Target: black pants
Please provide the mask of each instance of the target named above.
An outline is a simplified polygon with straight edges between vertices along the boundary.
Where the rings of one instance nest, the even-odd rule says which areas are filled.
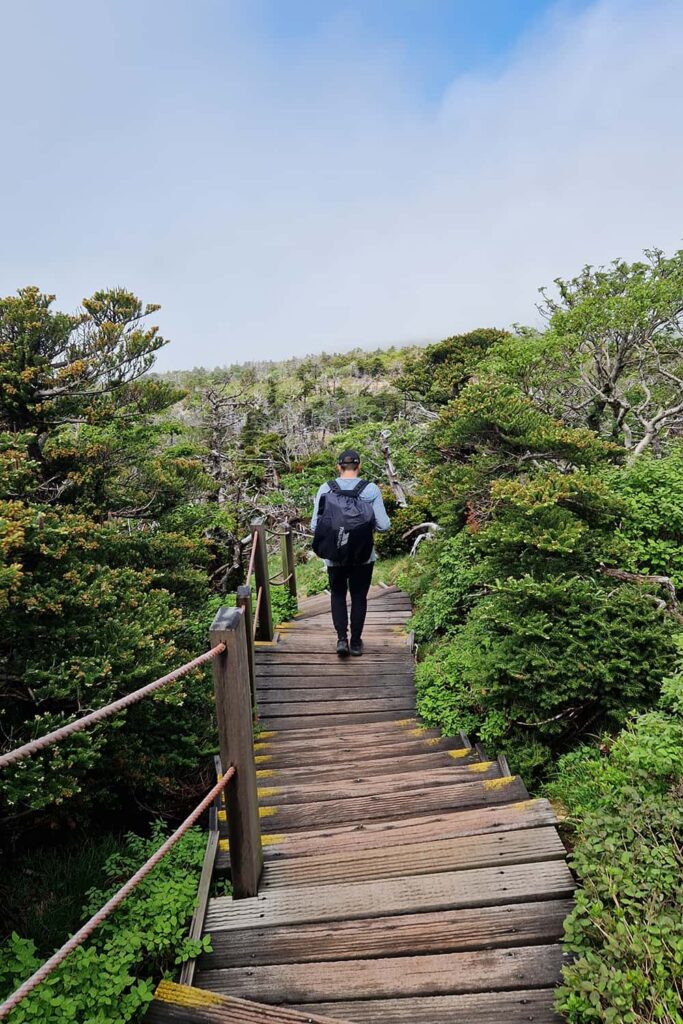
[[[348,628],[347,591],[351,593],[351,640],[360,640],[365,620],[367,608],[367,596],[371,582],[374,564],[368,564],[350,567],[336,566],[328,567],[328,573],[331,596],[331,610],[333,622],[338,637],[346,637]]]

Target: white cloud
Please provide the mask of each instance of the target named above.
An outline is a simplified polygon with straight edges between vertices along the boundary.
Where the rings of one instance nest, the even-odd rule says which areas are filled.
[[[290,65],[238,25],[226,47],[184,66],[166,67],[134,150],[124,127],[111,133],[106,123],[75,135],[68,172],[56,185],[32,244],[8,249],[0,263],[5,292],[30,279],[57,291],[64,307],[102,284],[125,282],[147,300],[163,303],[162,328],[175,341],[162,356],[162,366],[188,366],[417,339],[433,339],[480,325],[502,325],[533,319],[538,286],[614,256],[636,257],[646,246],[678,247],[683,233],[681,59],[683,48],[683,6],[676,0],[604,0],[578,15],[558,7],[494,75],[456,79],[437,108],[417,101],[393,54],[362,47],[343,25],[333,26]],[[78,225],[60,250],[59,204],[62,218]]]

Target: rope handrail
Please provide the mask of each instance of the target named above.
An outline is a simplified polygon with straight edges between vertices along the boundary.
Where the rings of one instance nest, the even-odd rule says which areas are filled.
[[[254,613],[253,624],[253,639],[255,639],[258,628],[260,608],[263,591],[263,587],[260,587],[257,593],[256,604]]]
[[[275,577],[269,579],[269,585],[276,586],[283,586],[287,584],[292,578],[294,574],[291,571],[288,576],[281,580],[276,580]]]
[[[0,768],[6,767],[111,716],[133,704],[164,686],[182,677],[225,651],[225,645],[221,643],[167,674],[129,694],[95,711],[0,756]]]
[[[66,958],[88,938],[96,929],[129,895],[195,823],[204,811],[224,788],[235,773],[235,767],[231,766],[200,803],[174,832],[130,879],[58,950],[28,979],[0,1005],[0,1020],[4,1020],[15,1007],[23,1000],[59,966],[63,963]]]
[[[257,531],[254,531],[252,535],[252,545],[250,559],[246,579],[248,582],[251,577],[254,570],[256,553],[259,535]]]

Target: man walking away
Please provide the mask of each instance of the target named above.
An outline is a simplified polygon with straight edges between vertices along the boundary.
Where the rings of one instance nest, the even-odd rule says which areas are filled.
[[[374,529],[383,532],[391,528],[378,485],[360,479],[361,460],[357,451],[348,448],[339,457],[337,478],[321,485],[316,496],[311,527],[314,533],[313,550],[324,560],[327,567],[331,594],[331,613],[338,640],[336,649],[339,656],[361,656],[363,652],[362,635],[367,609],[367,596],[371,582],[376,554],[373,543]],[[347,592],[351,593],[351,636],[349,645],[348,630]]]

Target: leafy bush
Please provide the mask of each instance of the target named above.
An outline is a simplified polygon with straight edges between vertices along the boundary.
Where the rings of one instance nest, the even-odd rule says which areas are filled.
[[[541,766],[549,764],[553,753],[565,749],[589,728],[619,727],[632,709],[646,709],[657,697],[662,677],[675,665],[674,623],[659,612],[637,587],[621,587],[612,592],[595,580],[560,576],[539,582],[527,576],[502,582],[473,608],[463,626],[428,653],[417,672],[419,710],[428,722],[448,729],[461,728],[474,731],[483,742],[507,753],[513,766],[532,780]]]
[[[436,635],[456,631],[467,612],[482,593],[481,588],[486,568],[477,560],[475,541],[471,535],[463,531],[454,536],[436,539],[422,544],[416,556],[411,560],[409,570],[401,576],[400,585],[416,600],[416,609],[411,622],[417,642],[426,642]]]
[[[577,893],[576,905],[565,926],[565,946],[577,958],[564,971],[564,983],[558,993],[558,1007],[572,1024],[644,1024],[651,1021],[680,1024],[683,1001],[683,676],[669,678],[660,709],[634,719],[614,741],[607,740],[601,750],[584,746],[561,758],[548,794],[564,801],[577,837],[572,864],[584,887]]]
[[[683,588],[683,446],[678,443],[666,457],[657,459],[647,454],[618,473],[610,473],[609,484],[622,498],[626,507],[617,535],[623,541],[626,567],[637,572],[669,575],[678,589]]]
[[[43,1024],[47,1019],[52,1024],[120,1024],[139,1019],[153,997],[153,980],[203,949],[211,948],[206,936],[200,945],[185,938],[187,921],[193,910],[206,839],[199,829],[189,832],[111,917],[100,926],[86,945],[78,949],[11,1014],[11,1024]],[[164,826],[156,824],[149,839],[129,834],[124,848],[110,857],[106,864],[107,886],[101,890],[91,890],[83,911],[84,918],[95,912],[165,839]],[[0,993],[4,998],[40,966],[42,959],[36,956],[35,943],[14,933],[0,950]]]

